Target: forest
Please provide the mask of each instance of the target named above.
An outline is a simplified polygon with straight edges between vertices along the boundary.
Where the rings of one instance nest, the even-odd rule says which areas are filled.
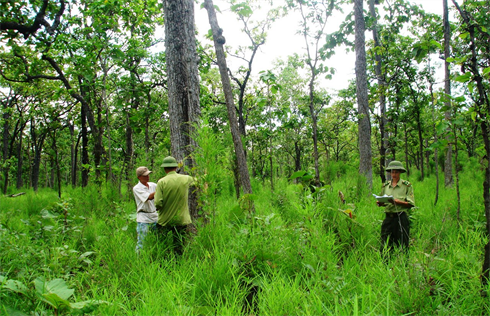
[[[406,0],[192,0],[9,0],[0,2],[0,315],[466,315],[490,315],[490,140],[490,0],[439,0],[443,15],[433,14]],[[179,171],[199,179],[189,195],[190,214],[197,231],[179,256],[151,233],[141,254],[136,252],[136,209],[132,189],[138,181],[134,170],[141,165],[150,168],[152,183],[165,176],[161,163],[169,154],[179,160]],[[410,212],[410,246],[407,253],[397,248],[387,261],[380,251],[380,229],[385,215],[373,197],[392,176],[384,169],[394,160],[402,162],[407,172],[400,175],[414,187],[415,206]],[[287,18],[297,22],[296,31],[303,41],[297,53],[276,60],[264,71],[257,66],[274,24]],[[347,65],[330,66],[329,59],[346,51],[355,53],[355,78],[342,90],[329,89]],[[243,42],[235,47],[226,41],[238,35],[227,32],[226,17],[239,26]],[[208,29],[196,28],[195,11],[206,12]],[[342,23],[334,26],[333,19],[341,15]]]

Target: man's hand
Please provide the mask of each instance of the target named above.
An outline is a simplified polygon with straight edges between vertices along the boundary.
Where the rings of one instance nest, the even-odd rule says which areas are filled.
[[[147,200],[153,200],[154,198],[155,193],[154,192],[150,194]]]

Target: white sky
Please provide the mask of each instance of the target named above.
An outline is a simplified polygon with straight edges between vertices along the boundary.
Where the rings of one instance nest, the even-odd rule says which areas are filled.
[[[303,54],[305,45],[303,37],[296,34],[299,27],[298,21],[296,21],[291,17],[288,17],[275,21],[271,29],[269,30],[266,42],[261,48],[255,58],[252,68],[252,76],[256,76],[261,70],[273,70],[273,61],[279,58],[285,59],[294,53]],[[325,80],[320,83],[325,88],[335,90],[346,88],[349,80],[355,78],[354,68],[355,56],[353,52],[347,53],[344,48],[339,48],[334,56],[324,64],[337,70],[332,80]],[[226,39],[226,46],[237,47],[239,45],[247,45],[249,42],[240,29],[242,25],[236,18],[234,13],[230,11],[224,0],[213,0],[214,4],[220,8],[221,13],[217,12],[218,23],[223,30],[223,35]],[[210,28],[206,10],[200,8],[200,3],[195,5],[195,18],[197,28],[200,34],[206,34]],[[443,9],[443,0],[412,0],[411,2],[417,4],[422,5],[425,11],[442,15]],[[326,33],[335,32],[344,17],[339,15],[332,17],[332,27]],[[232,57],[227,58],[228,67],[233,70],[237,68],[240,64],[239,60]],[[371,38],[371,34],[368,30],[366,33],[366,39]],[[368,9],[366,2],[363,8]],[[202,40],[206,43],[211,43],[210,41]]]

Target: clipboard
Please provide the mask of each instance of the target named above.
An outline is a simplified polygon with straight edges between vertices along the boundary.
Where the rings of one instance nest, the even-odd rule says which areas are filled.
[[[373,198],[374,196],[378,202],[383,203],[390,203],[394,200],[393,196],[383,195],[384,196],[379,196],[375,194],[373,194]]]

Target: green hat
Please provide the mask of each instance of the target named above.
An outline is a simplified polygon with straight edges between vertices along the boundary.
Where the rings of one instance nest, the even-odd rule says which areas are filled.
[[[170,156],[169,156],[165,158],[164,157],[163,164],[160,166],[165,167],[178,167],[178,164],[175,158]]]
[[[384,169],[387,171],[396,170],[400,170],[401,174],[402,173],[406,172],[406,169],[405,169],[400,161],[391,161],[387,167]]]

